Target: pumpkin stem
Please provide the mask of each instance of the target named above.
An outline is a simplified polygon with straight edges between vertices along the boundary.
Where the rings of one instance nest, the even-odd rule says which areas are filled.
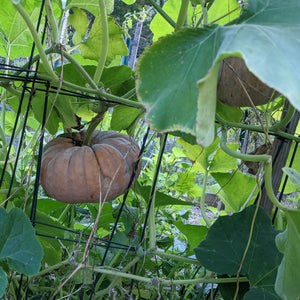
[[[103,111],[101,112],[96,115],[90,122],[90,124],[88,128],[84,137],[83,144],[83,145],[90,146],[91,140],[94,132],[98,125],[104,118],[104,116],[107,110],[107,108]]]

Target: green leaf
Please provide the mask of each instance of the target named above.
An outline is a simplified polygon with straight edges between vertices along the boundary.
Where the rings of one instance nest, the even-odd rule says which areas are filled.
[[[155,202],[155,207],[171,205],[182,205],[189,206],[194,204],[192,202],[184,201],[183,201],[170,196],[158,191],[156,191]],[[142,186],[138,184],[137,185],[137,191],[148,203],[149,199],[151,188],[150,186]]]
[[[231,173],[213,173],[211,174],[218,183],[219,187],[212,186],[211,188],[220,198],[225,205],[227,211],[238,212],[249,197],[253,190],[256,184],[255,178],[250,176],[246,175],[239,171],[238,171],[233,174]]]
[[[249,206],[241,212],[228,216],[219,217],[209,230],[205,240],[200,243],[194,250],[197,258],[202,265],[208,269],[221,275],[235,276],[239,270],[249,237],[250,229],[256,206]],[[241,269],[241,276],[245,276],[249,279],[251,287],[260,287],[269,292],[275,294],[274,287],[277,269],[282,258],[282,254],[277,249],[275,243],[275,237],[278,233],[271,224],[271,220],[263,209],[259,207],[257,213],[253,229],[252,238]],[[255,298],[259,300],[264,298]]]
[[[6,274],[2,268],[1,266],[0,269],[0,297],[2,297],[4,295],[8,281],[7,280]]]
[[[217,101],[217,105],[216,112],[224,119],[228,121],[233,122],[239,123],[241,120],[243,116],[243,111],[238,107],[233,107],[225,104],[220,101]]]
[[[96,15],[100,15],[99,0],[67,0],[65,10],[75,7],[81,8],[87,10],[93,14]],[[114,0],[105,0],[105,4],[107,12],[107,14],[111,14],[113,12],[114,6]],[[60,0],[57,2],[61,2]]]
[[[98,61],[101,52],[102,36],[102,28],[100,20],[100,16],[97,16],[94,21],[91,31],[87,40],[82,43],[79,47],[82,53],[85,58],[94,60]],[[123,37],[123,30],[115,22],[114,17],[108,17],[109,37],[109,47],[107,57],[107,61],[112,61],[117,55],[128,56],[128,50]]]
[[[271,300],[280,300],[280,299],[276,294],[274,291],[269,291],[262,287],[252,287],[249,292],[245,294],[243,300],[254,300],[258,299]]]
[[[300,253],[299,249],[300,241],[300,210],[292,210],[290,209],[285,212],[287,220],[287,227],[284,232],[280,233],[276,236],[276,244],[278,248],[284,255],[278,270],[275,286],[275,290],[282,299],[300,299],[300,290],[299,286],[300,278]]]
[[[82,9],[74,7],[69,15],[68,20],[70,23],[76,30],[72,38],[72,40],[75,45],[80,43],[85,37],[88,31],[89,23],[89,22],[88,18],[86,14]]]
[[[212,173],[224,173],[232,170],[237,168],[238,163],[238,159],[235,158],[227,154],[220,148],[219,148],[213,157],[209,165],[209,172]],[[239,148],[239,144],[237,143],[231,143],[226,145],[232,150],[236,150]]]
[[[218,149],[219,141],[221,140],[217,136],[215,140],[209,147],[205,148],[204,148],[198,145],[192,145],[182,139],[177,139],[176,142],[188,150],[186,152],[185,150],[186,157],[188,157],[191,161],[195,161],[199,163],[200,163],[203,168],[203,172],[204,171],[209,169],[210,160],[210,156]]]
[[[283,170],[289,177],[293,183],[297,185],[299,188],[300,186],[300,173],[293,169],[292,168],[284,167]]]
[[[208,12],[208,21],[209,23],[213,22],[218,19],[221,18],[217,23],[218,24],[223,25],[231,21],[236,18],[240,15],[240,9],[233,11],[235,9],[240,6],[236,0],[226,0],[228,1],[220,0],[215,0],[210,8]]]
[[[111,129],[117,131],[125,130],[129,128],[135,121],[140,114],[141,114],[141,110],[135,108],[123,106],[119,105],[114,108],[111,121]]]
[[[35,232],[29,219],[20,208],[13,208],[7,213],[4,208],[0,207],[0,261],[6,260],[10,268],[15,270],[21,274],[25,274],[29,276],[36,274],[40,270],[41,262],[43,255],[43,248],[35,236]]]
[[[174,27],[169,24],[159,13],[157,13],[151,22],[150,27],[150,28],[154,35],[153,37],[153,41],[156,41],[161,37],[171,33],[174,31]],[[169,0],[163,5],[163,9],[166,13],[174,22],[175,23],[177,19],[180,9],[180,5],[178,4],[178,0]],[[189,25],[192,25],[193,19],[193,14],[197,12],[200,16],[201,11],[201,7],[197,6],[196,10],[194,13],[194,9],[191,4],[190,5],[189,3],[187,20]]]
[[[161,131],[174,131],[178,130],[198,136],[198,129],[197,124],[201,115],[202,107],[198,105],[197,82],[214,81],[208,85],[211,90],[211,95],[207,100],[207,104],[214,105],[214,97],[217,84],[217,76],[208,76],[210,70],[214,75],[217,67],[222,59],[228,56],[236,56],[243,57],[249,69],[266,84],[284,94],[296,108],[300,110],[300,100],[298,84],[300,80],[300,44],[296,37],[300,29],[300,4],[298,0],[291,0],[288,4],[280,0],[268,1],[253,0],[246,2],[241,16],[227,26],[221,26],[215,25],[202,28],[186,28],[162,38],[147,49],[139,60],[137,68],[137,93],[140,101],[146,105],[147,109],[146,117],[153,129]],[[205,124],[209,129],[209,137],[201,138],[210,142],[213,119],[209,120],[202,116],[209,123]],[[208,108],[204,108],[205,113]]]
[[[121,0],[128,5],[131,5],[135,3],[137,1],[135,0]]]
[[[206,226],[193,225],[189,224],[185,224],[181,221],[177,221],[173,224],[187,237],[188,241],[188,245],[189,251],[188,253],[192,253],[193,250],[199,243],[201,241],[205,238],[206,235],[208,230]]]
[[[32,37],[27,26],[25,22],[18,12],[14,7],[10,0],[2,0],[1,5],[6,8],[0,10],[0,31],[3,35],[0,41],[0,55],[5,57],[9,56],[10,59],[21,57],[29,56],[32,48]],[[37,22],[40,9],[40,3],[37,1],[26,1],[24,6],[31,19],[34,25]]]

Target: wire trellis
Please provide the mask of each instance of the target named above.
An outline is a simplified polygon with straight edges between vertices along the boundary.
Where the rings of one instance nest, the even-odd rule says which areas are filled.
[[[15,161],[12,171],[11,179],[6,196],[7,200],[11,198],[14,179],[17,170],[28,118],[31,107],[31,100],[37,91],[44,94],[44,107],[40,134],[37,146],[37,150],[36,173],[30,211],[30,219],[33,225],[36,229],[36,235],[50,240],[54,239],[63,242],[71,243],[74,245],[86,245],[90,235],[81,231],[67,228],[39,221],[38,222],[36,217],[39,188],[39,179],[44,140],[44,130],[47,118],[47,107],[50,94],[57,94],[58,89],[60,95],[92,100],[100,101],[112,104],[117,104],[126,105],[117,101],[109,100],[80,93],[76,91],[54,86],[46,80],[39,78],[38,61],[36,63],[35,69],[31,68],[35,46],[33,43],[31,54],[27,64],[29,68],[22,68],[7,64],[0,64],[0,79],[8,84],[2,86],[9,88],[10,82],[18,83],[22,85],[22,92],[20,98],[20,102],[15,116],[15,120],[2,169],[0,180],[0,189],[4,182],[6,171],[14,142],[17,128],[20,120],[22,106],[26,95],[29,95],[29,99],[24,116],[24,120],[19,139],[17,151],[14,157]],[[100,262],[96,265],[105,266],[108,258],[109,250],[116,249],[135,254],[146,238],[146,233],[149,215],[153,198],[155,193],[155,189],[159,174],[168,135],[166,133],[162,139],[160,154],[157,160],[156,170],[154,174],[152,187],[145,215],[145,219],[142,225],[142,232],[140,237],[138,246],[134,246],[117,242],[113,240],[115,234],[120,221],[121,215],[124,209],[128,195],[129,189],[125,192],[109,237],[102,238],[94,236],[90,246],[104,248]],[[93,283],[90,289],[89,299],[93,299],[97,285],[101,276],[98,272],[93,279]],[[148,127],[142,142],[139,158],[140,160],[148,140],[150,128]],[[50,228],[62,232],[61,236],[42,233],[44,228]],[[39,30],[41,23],[44,6],[44,1],[42,1],[37,30]],[[20,280],[17,299],[21,299],[21,287],[23,283],[23,275]],[[130,187],[138,167],[138,162],[137,162],[130,181],[129,185]],[[47,24],[45,20],[42,39],[42,43],[44,43]],[[132,294],[135,282],[132,278],[130,285],[130,294]],[[290,165],[292,165],[298,145],[296,143]],[[136,263],[132,270],[132,275],[137,273],[138,263]],[[287,180],[286,178],[280,194],[280,201],[284,191]],[[72,237],[64,237],[64,233],[69,233]],[[4,207],[7,207],[9,201],[5,201]],[[193,276],[199,271],[198,267]],[[274,160],[278,159],[276,154]]]

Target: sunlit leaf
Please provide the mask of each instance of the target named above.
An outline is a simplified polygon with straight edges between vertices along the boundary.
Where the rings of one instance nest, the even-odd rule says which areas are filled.
[[[211,80],[215,83],[210,83],[211,93],[207,92],[206,105],[215,106],[215,90],[217,86],[217,78],[206,75],[227,56],[238,56],[243,57],[248,67],[258,78],[271,87],[284,94],[296,108],[300,109],[299,85],[300,77],[300,45],[299,40],[295,39],[300,29],[300,4],[298,0],[292,0],[285,4],[281,0],[267,1],[253,0],[246,2],[241,15],[227,26],[220,26],[216,25],[200,28],[186,28],[162,38],[148,48],[140,59],[137,68],[137,89],[139,100],[145,104],[147,108],[146,117],[153,129],[161,131],[174,131],[178,130],[198,136],[198,129],[203,130],[203,127],[197,128],[198,120],[205,117],[201,116],[202,107],[198,102],[198,95],[202,95],[196,86],[199,81]],[[210,137],[206,141],[212,141],[212,128],[214,120],[207,119]],[[203,112],[207,112],[207,107],[204,107]]]

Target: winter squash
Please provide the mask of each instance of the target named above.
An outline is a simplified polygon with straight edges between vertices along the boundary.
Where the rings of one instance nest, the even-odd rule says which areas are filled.
[[[137,161],[138,159],[140,150],[138,145],[132,138],[127,135],[112,131],[95,131],[91,140],[90,146],[82,145],[83,139],[85,135],[85,131],[79,133],[63,134],[49,142],[44,148],[41,166],[41,184],[47,194],[59,201],[67,203],[76,203],[99,202],[100,196],[103,201],[111,200],[124,193],[127,189]],[[141,163],[140,161],[133,183],[135,182],[141,169]]]
[[[255,106],[265,104],[269,101],[273,100],[280,95],[279,93],[265,84],[257,78],[254,74],[250,72],[245,63],[243,59],[238,57],[227,57],[221,62],[220,71],[217,90],[217,98],[221,101],[231,106],[236,106],[240,107],[251,106],[249,99],[241,83],[242,82],[248,93]]]

